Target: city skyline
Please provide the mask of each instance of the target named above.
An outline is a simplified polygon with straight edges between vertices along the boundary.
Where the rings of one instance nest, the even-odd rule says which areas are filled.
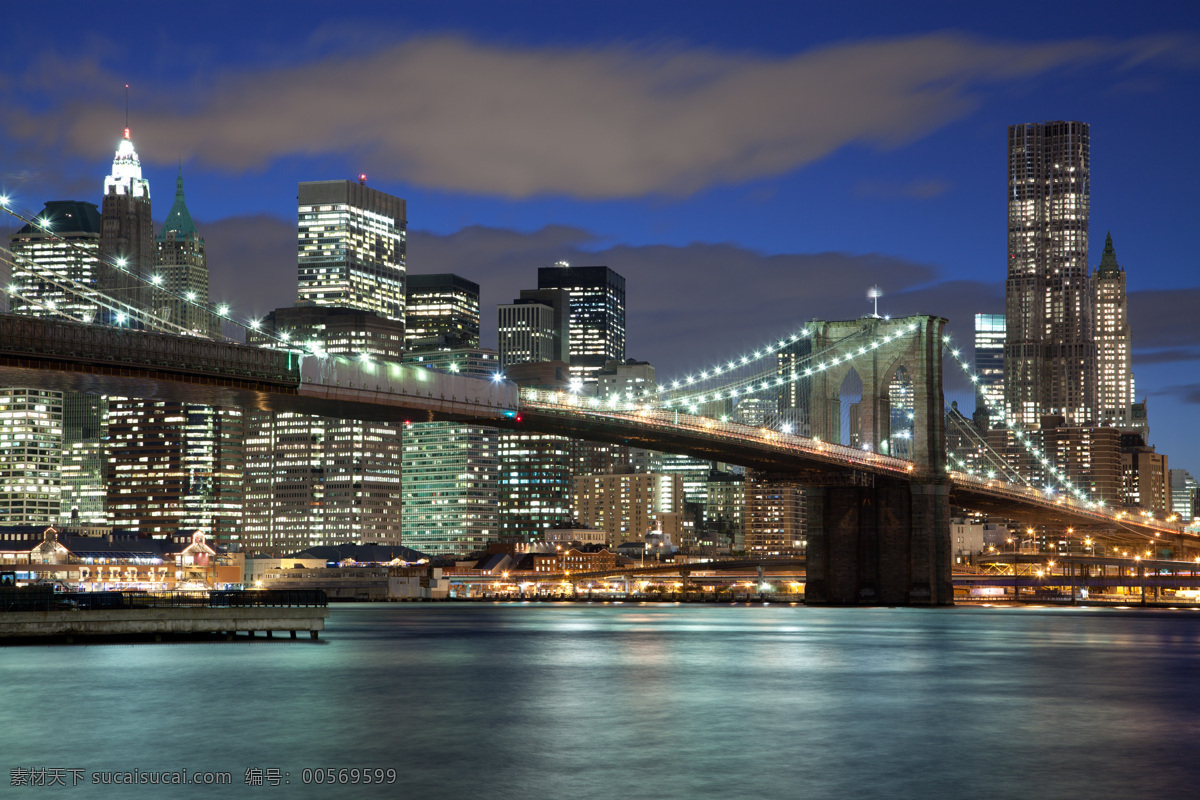
[[[1196,202],[1185,193],[1200,166],[1186,145],[1194,111],[1173,101],[1197,84],[1196,12],[1168,4],[1129,21],[1100,8],[1085,16],[1055,9],[1036,42],[998,12],[926,11],[905,22],[884,8],[864,23],[836,16],[804,21],[775,8],[756,23],[739,20],[718,31],[717,13],[708,7],[676,25],[663,8],[602,12],[597,5],[576,9],[586,35],[552,14],[514,13],[507,23],[486,8],[460,3],[417,20],[368,8],[357,21],[281,20],[277,41],[246,48],[247,36],[201,23],[182,34],[165,20],[125,21],[144,45],[145,66],[113,43],[118,32],[98,13],[82,13],[45,37],[18,8],[9,23],[30,33],[5,55],[5,73],[30,78],[38,97],[7,83],[0,96],[6,119],[0,183],[22,209],[38,210],[48,200],[96,201],[95,176],[106,173],[123,127],[124,82],[131,83],[130,123],[144,172],[156,189],[155,228],[162,224],[181,159],[192,212],[206,235],[214,298],[258,316],[291,303],[295,277],[295,192],[299,181],[351,178],[366,171],[369,185],[410,202],[409,272],[453,272],[480,284],[485,346],[495,346],[494,308],[530,285],[535,269],[555,263],[606,264],[628,279],[627,353],[672,376],[755,345],[809,319],[869,314],[866,288],[882,284],[881,313],[943,313],[961,348],[970,349],[974,314],[1003,311],[1004,251],[1002,142],[1007,125],[1071,118],[1091,125],[1093,178],[1089,268],[1095,269],[1110,230],[1127,272],[1137,394],[1150,400],[1151,440],[1180,467],[1200,472],[1199,384],[1194,378],[1200,332],[1187,314],[1200,299],[1194,268]],[[602,124],[548,89],[537,108],[590,124],[620,153],[654,162],[630,173],[616,169],[593,137],[576,137],[574,148],[552,147],[527,129],[528,144],[513,143],[514,123],[480,98],[474,107],[481,127],[494,127],[497,148],[524,189],[491,172],[468,178],[443,166],[427,143],[398,136],[413,165],[333,124],[324,147],[301,153],[286,136],[271,151],[235,135],[228,116],[251,91],[232,92],[235,80],[287,89],[337,63],[386,67],[400,81],[414,61],[461,65],[438,85],[446,97],[461,100],[465,80],[484,68],[510,78],[516,66],[561,68],[562,81],[580,90],[614,88],[612,122]],[[453,122],[436,103],[416,128],[441,130],[465,167],[479,164],[479,141],[451,137]],[[745,138],[765,125],[757,100],[823,111],[826,128],[785,114],[763,141]],[[700,115],[701,126],[682,135],[676,124],[713,97],[733,102],[735,123]],[[846,102],[820,106],[813,75],[844,77]],[[665,92],[654,126],[629,104]],[[671,75],[703,84],[691,96],[662,85]],[[776,162],[735,157],[747,148],[774,149]],[[886,108],[865,121],[853,112],[869,100]],[[959,381],[946,395],[969,405],[972,394]],[[333,107],[320,118],[352,117],[352,107]],[[660,150],[661,139],[673,131],[678,153]],[[257,131],[264,121],[251,113],[240,127]],[[71,83],[50,80],[82,64]],[[210,138],[222,152],[206,151],[196,137]],[[656,163],[682,161],[669,175]]]

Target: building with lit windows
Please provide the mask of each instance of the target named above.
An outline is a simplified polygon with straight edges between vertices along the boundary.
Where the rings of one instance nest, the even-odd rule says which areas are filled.
[[[101,233],[101,216],[96,204],[79,201],[48,201],[38,218],[40,225],[25,225],[10,237],[10,246],[14,259],[10,283],[13,289],[9,294],[10,312],[30,316],[67,316],[83,322],[91,322],[96,318],[98,307],[94,301],[56,285],[57,280],[81,284],[86,287],[98,287],[99,253]]]
[[[1192,521],[1197,515],[1196,501],[1198,484],[1195,478],[1188,472],[1182,469],[1172,469],[1168,471],[1171,496],[1171,512],[1175,514],[1185,523]]]
[[[63,393],[63,437],[61,468],[61,493],[60,524],[67,525],[81,524],[102,525],[107,522],[107,497],[105,455],[105,443],[107,439],[108,397],[69,391]]]
[[[161,282],[169,312],[168,321],[202,335],[220,335],[220,319],[208,309],[209,297],[209,276],[204,238],[200,237],[186,204],[181,169],[178,176],[174,202],[156,238],[157,277]]]
[[[140,161],[130,137],[130,130],[126,128],[114,157],[111,174],[105,178],[101,211],[100,268],[98,273],[101,287],[107,295],[140,309],[153,309],[158,298],[150,281],[154,273],[156,260],[155,235],[151,214],[151,201],[148,181],[142,178]],[[106,321],[115,321],[107,311],[102,314]]]
[[[659,529],[674,541],[681,541],[687,527],[683,511],[683,492],[682,479],[678,476],[649,473],[578,475],[573,478],[573,504],[576,518],[583,524],[606,531],[608,538],[607,543],[610,548],[626,541],[641,541],[650,530]]]
[[[400,504],[401,424],[342,419],[290,412],[253,410],[246,414],[245,547],[255,552],[285,554],[316,546],[350,543],[399,546],[401,535]],[[281,347],[286,342],[310,344],[329,356],[358,357],[364,354],[398,362],[403,355],[404,328],[401,323],[364,310],[313,305],[276,309],[247,334],[247,343]]]
[[[1121,435],[1121,474],[1124,505],[1142,512],[1149,512],[1161,518],[1170,512],[1172,501],[1170,483],[1168,455],[1156,453],[1154,446],[1148,446],[1139,433],[1126,433]]]
[[[793,476],[747,470],[745,481],[744,548],[747,554],[756,556],[794,554],[804,552],[806,548],[805,526],[807,517],[806,497],[803,484]]]
[[[450,349],[479,347],[480,321],[479,284],[453,274],[408,274],[407,279],[406,322],[405,342],[407,350],[422,349]]]
[[[1092,279],[1094,295],[1097,393],[1097,423],[1128,429],[1134,427],[1135,386],[1131,365],[1131,338],[1127,312],[1126,273],[1116,261],[1111,234],[1108,233],[1100,263]]]
[[[1004,376],[1008,415],[1028,429],[1036,428],[1044,415],[1062,416],[1069,427],[1092,423],[1095,407],[1095,349],[1088,261],[1088,235],[1090,200],[1089,125],[1075,120],[1009,126],[1008,131],[1008,262],[1006,288],[1006,334]]]
[[[345,180],[299,183],[298,264],[299,277],[298,304],[354,308],[369,311],[404,324],[406,295],[406,201],[361,184]]]
[[[510,304],[499,304],[498,309],[498,341],[501,366],[505,368],[513,364],[555,361],[566,361],[569,357],[570,293],[561,289],[522,290],[519,297]]]
[[[0,525],[37,525],[58,522],[60,511],[62,440],[62,392],[36,389],[0,389]]]
[[[568,360],[573,374],[588,383],[593,382],[597,373],[611,360],[623,362],[625,358],[625,279],[607,266],[572,267],[560,261],[555,266],[538,268],[538,290],[553,289],[565,290],[569,293]]]
[[[1004,358],[1006,339],[1006,317],[999,314],[975,314],[974,352],[974,367],[979,379],[976,389],[976,408],[985,410],[989,428],[1002,427],[1004,422]]]
[[[109,398],[105,455],[108,521],[114,526],[156,538],[170,537],[189,532],[199,532],[221,545],[239,546],[242,531],[244,460],[244,420],[242,410],[168,401],[152,401]]]
[[[403,427],[402,454],[401,534],[404,546],[432,555],[463,555],[484,549],[499,540],[499,430],[476,424],[449,422],[414,422]],[[476,348],[406,353],[404,363],[424,365],[431,370],[484,378],[494,377],[498,371],[498,355],[495,351]]]

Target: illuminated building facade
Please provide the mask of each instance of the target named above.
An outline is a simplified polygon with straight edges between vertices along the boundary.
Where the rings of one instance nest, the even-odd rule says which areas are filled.
[[[62,392],[35,389],[0,389],[0,525],[31,525],[57,523],[60,511],[62,440]]]
[[[1044,415],[1061,415],[1069,426],[1088,425],[1094,416],[1095,352],[1088,261],[1088,233],[1090,198],[1089,125],[1074,120],[1010,126],[1008,130],[1008,270],[1006,286],[1006,335],[1004,377],[1008,414],[1028,429],[1036,428]]]
[[[1097,423],[1129,429],[1134,425],[1133,405],[1135,401],[1134,377],[1131,368],[1131,339],[1127,311],[1126,274],[1116,260],[1111,234],[1108,234],[1100,264],[1093,276],[1095,323],[1097,395]]]
[[[976,407],[985,409],[989,428],[1003,427],[1004,418],[1004,357],[1006,341],[1006,316],[998,314],[975,314],[974,367],[979,379],[976,389]]]
[[[107,520],[107,498],[105,456],[105,444],[107,440],[108,398],[104,396],[72,392],[63,392],[63,439],[61,469],[61,524],[105,524]]]
[[[555,266],[538,268],[538,289],[564,289],[569,293],[568,358],[572,374],[588,383],[593,382],[597,373],[611,360],[623,362],[625,358],[625,279],[607,266],[572,267],[560,261]]]
[[[401,535],[400,504],[401,424],[341,419],[281,411],[251,411],[247,413],[245,528],[246,548],[255,552],[287,554],[315,546],[351,543],[399,546]],[[315,345],[330,356],[357,357],[364,354],[398,362],[403,354],[404,326],[400,323],[362,309],[309,306],[276,309],[260,323],[259,331],[248,334],[247,343],[278,346],[279,337],[286,336],[289,341]]]
[[[685,530],[683,510],[683,484],[680,476],[649,473],[628,473],[624,474],[578,475],[573,478],[573,504],[576,518],[583,524],[606,531],[610,548],[626,541],[641,541],[650,530],[659,528],[674,541],[680,541]]]
[[[66,290],[55,284],[58,279],[97,288],[101,231],[101,216],[96,204],[79,201],[48,201],[38,218],[41,226],[25,225],[10,238],[10,248],[14,256],[14,264],[10,281],[15,291],[9,292],[11,313],[31,316],[68,316],[79,321],[90,322],[96,318],[98,306],[86,297]]]
[[[480,319],[479,284],[453,274],[432,274],[426,275],[408,274],[407,280],[406,321],[405,341],[407,350],[475,348],[479,346]]]
[[[505,368],[513,364],[555,361],[566,361],[569,357],[570,293],[560,289],[522,290],[519,297],[510,304],[499,304],[498,309],[498,341],[501,367]]]
[[[157,276],[162,280],[164,299],[169,309],[169,321],[201,335],[220,335],[219,318],[206,309],[209,299],[209,277],[204,239],[200,237],[185,201],[182,175],[180,171],[173,205],[156,239]]]
[[[372,312],[403,324],[405,320],[406,288],[406,201],[360,184],[345,180],[300,182],[298,198],[299,208],[298,239],[298,304],[353,308]]]
[[[401,470],[401,535],[404,546],[431,555],[461,555],[484,549],[499,540],[499,432],[495,428],[474,424],[451,422],[414,422],[403,427]],[[490,350],[469,348],[405,354],[404,363],[423,364],[432,370],[486,378],[494,376],[498,369],[498,353]]]
[[[744,550],[750,556],[796,554],[806,550],[805,524],[807,517],[806,497],[803,484],[793,476],[767,473],[747,469],[745,481]]]
[[[148,181],[142,178],[140,161],[130,137],[130,130],[126,128],[115,155],[111,174],[105,178],[101,214],[101,230],[100,249],[102,263],[99,273],[101,287],[107,295],[141,309],[153,309],[155,299],[149,282],[154,272],[156,259],[155,234],[151,217],[151,201]]]

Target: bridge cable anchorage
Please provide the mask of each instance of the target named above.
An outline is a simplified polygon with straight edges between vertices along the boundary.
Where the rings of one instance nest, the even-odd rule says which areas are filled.
[[[0,195],[0,210],[40,232],[76,255],[114,270],[158,292],[199,309],[223,322],[228,322],[245,330],[258,330],[257,320],[242,322],[232,315],[228,306],[224,304],[212,306],[189,296],[163,287],[158,276],[144,276],[127,269],[120,259],[104,257],[97,250],[85,247],[75,240],[67,239],[52,230],[52,221],[16,211],[8,197]],[[99,287],[82,283],[45,269],[21,256],[16,256],[7,248],[0,248],[0,253],[14,269],[14,279],[17,275],[16,259],[21,259],[21,267],[42,281],[51,283],[61,290],[105,308],[117,315],[123,315],[141,321],[151,329],[166,333],[215,338],[173,323],[145,309],[109,296]],[[262,335],[286,342],[286,338],[260,331]],[[219,338],[234,341],[222,334]],[[33,302],[22,295],[22,301]]]

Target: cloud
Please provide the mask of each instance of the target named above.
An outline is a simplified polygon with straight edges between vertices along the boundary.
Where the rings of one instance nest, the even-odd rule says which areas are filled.
[[[1167,396],[1176,397],[1184,403],[1189,404],[1200,405],[1200,383],[1193,383],[1191,384],[1171,385],[1160,390],[1149,392],[1154,396]]]
[[[1200,327],[1196,320],[1196,309],[1200,307],[1200,288],[1180,288],[1167,290],[1132,291],[1128,293],[1129,321],[1133,346],[1137,350],[1172,350],[1183,347],[1200,346]]]
[[[853,187],[856,194],[863,197],[875,197],[885,199],[930,199],[946,192],[950,187],[948,182],[938,179],[922,179],[901,183],[895,183],[883,181],[861,181]]]
[[[679,47],[502,47],[452,37],[413,39],[380,49],[316,57],[301,64],[196,75],[182,108],[177,85],[146,88],[135,131],[140,154],[151,163],[173,163],[178,156],[235,173],[265,169],[279,158],[342,154],[367,162],[377,177],[446,190],[511,197],[552,194],[588,198],[618,198],[654,194],[685,195],[708,187],[780,174],[804,166],[854,141],[882,147],[901,145],[971,111],[988,85],[1025,79],[1059,68],[1169,59],[1185,46],[1175,39],[1121,41],[1085,40],[1030,44],[989,42],[950,32],[916,37],[871,40],[813,49],[786,58]],[[95,158],[107,156],[110,141],[96,132],[123,128],[120,113],[100,90],[122,82],[94,58],[64,59],[46,56],[13,83],[1,118],[10,137]]]

